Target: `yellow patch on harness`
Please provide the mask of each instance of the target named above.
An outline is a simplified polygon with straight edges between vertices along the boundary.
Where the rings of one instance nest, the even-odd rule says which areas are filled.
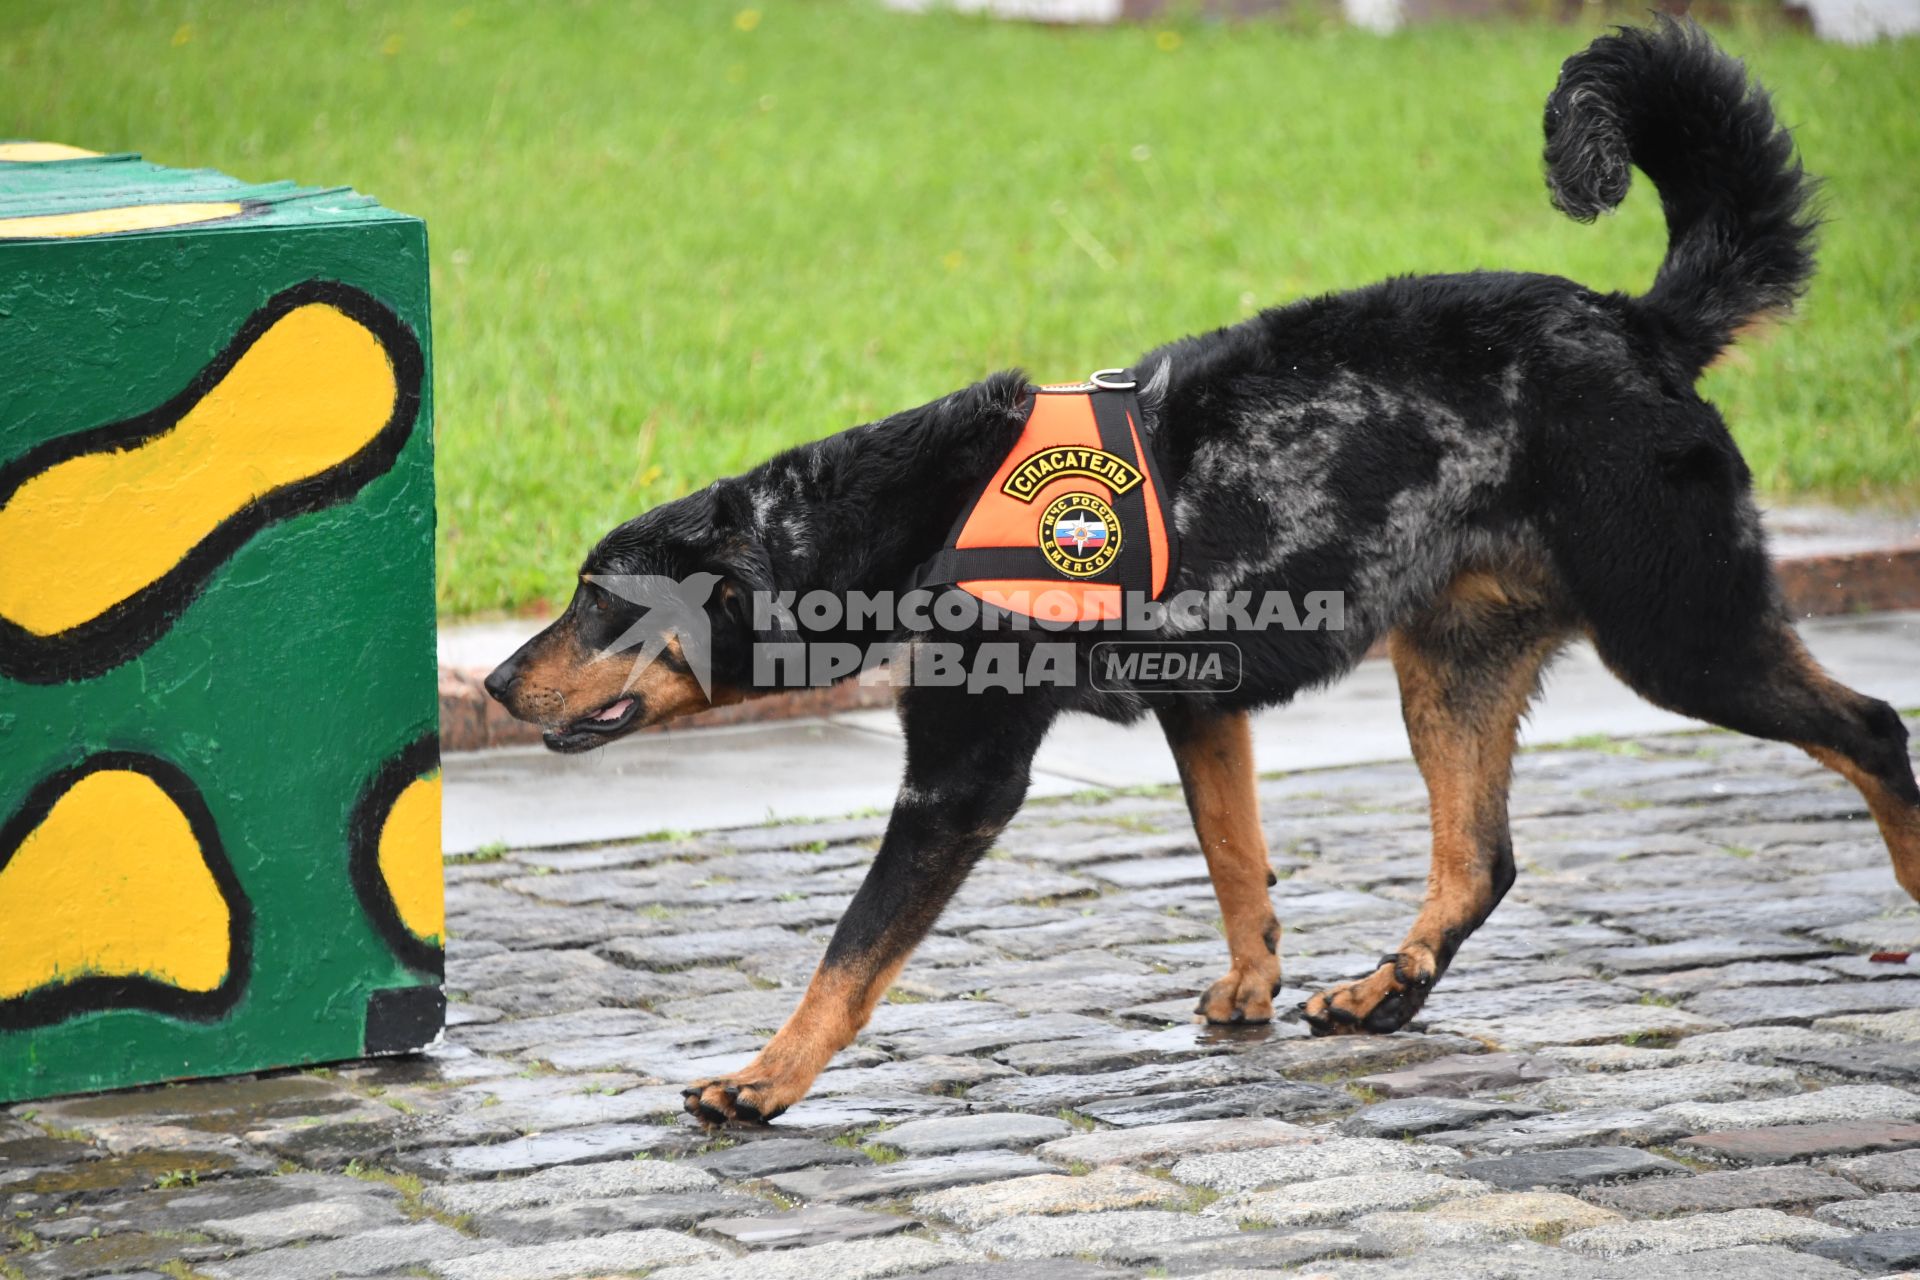
[[[1001,492],[1024,502],[1031,502],[1048,482],[1065,477],[1077,477],[1094,480],[1110,488],[1115,497],[1125,493],[1141,483],[1142,473],[1126,460],[1099,449],[1076,446],[1056,446],[1033,454],[1018,465],[1002,485]]]

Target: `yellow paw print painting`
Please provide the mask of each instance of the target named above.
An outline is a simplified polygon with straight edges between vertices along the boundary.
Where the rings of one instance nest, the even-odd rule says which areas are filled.
[[[224,223],[259,213],[264,208],[260,202],[243,200],[175,200],[113,205],[109,207],[0,217],[0,240],[66,239],[121,234]],[[109,159],[99,152],[56,142],[11,140],[0,142],[0,165],[27,165]]]
[[[437,734],[422,736],[383,764],[364,788],[352,814],[349,827],[350,877],[360,902],[380,936],[400,959],[417,970],[439,976],[444,968],[445,913],[441,837],[441,783]]]
[[[394,464],[419,414],[425,360],[413,335],[383,304],[356,288],[315,280],[273,297],[176,397],[136,417],[53,439],[0,467],[0,674],[35,684],[90,678],[138,655],[169,629],[224,562],[261,529],[290,517],[347,501]]]
[[[99,152],[61,143],[41,141],[14,140],[0,142],[0,162],[15,163],[43,163],[101,158]]]
[[[135,1008],[193,1018],[218,1017],[237,1001],[250,971],[251,910],[222,849],[212,818],[197,788],[179,768],[148,755],[109,751],[41,781],[0,832],[0,1028],[43,1026],[98,1009]]]
[[[0,218],[0,240],[29,239],[64,239],[149,231],[228,221],[246,215],[249,205],[240,201],[195,201],[113,206],[106,208]]]

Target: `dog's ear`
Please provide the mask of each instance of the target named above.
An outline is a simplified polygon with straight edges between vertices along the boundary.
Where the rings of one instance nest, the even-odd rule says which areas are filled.
[[[756,627],[755,609],[755,601],[771,602],[779,591],[774,569],[766,547],[755,528],[751,500],[741,485],[722,484],[715,495],[714,529],[718,537],[718,546],[706,566],[721,577],[712,597],[717,612],[742,635],[757,632],[762,639],[777,640],[794,638],[776,616],[771,626]]]

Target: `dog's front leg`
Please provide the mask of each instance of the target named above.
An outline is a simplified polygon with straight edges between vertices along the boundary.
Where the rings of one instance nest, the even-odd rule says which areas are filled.
[[[1282,975],[1278,952],[1280,929],[1268,892],[1275,879],[1260,819],[1248,716],[1244,711],[1213,712],[1178,703],[1160,712],[1161,722],[1174,755],[1188,806],[1221,910],[1229,949],[1230,970],[1201,996],[1195,1011],[1211,1023],[1270,1022]]]
[[[957,689],[907,689],[901,703],[907,742],[907,769],[881,848],[841,921],[798,1008],[750,1065],[733,1075],[696,1082],[683,1090],[687,1110],[704,1123],[771,1120],[799,1100],[832,1057],[853,1040],[910,955],[969,872],[1018,809],[1027,791],[1029,763],[1052,717],[1041,692],[967,694]]]

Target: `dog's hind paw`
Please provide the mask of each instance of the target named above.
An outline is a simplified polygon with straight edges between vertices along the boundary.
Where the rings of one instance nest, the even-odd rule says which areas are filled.
[[[704,1126],[717,1127],[728,1123],[765,1124],[785,1112],[804,1090],[796,1091],[793,1097],[783,1096],[785,1091],[777,1080],[757,1078],[750,1068],[738,1075],[714,1078],[693,1083],[682,1090],[685,1109]]]
[[[1301,1006],[1300,1013],[1314,1035],[1383,1034],[1401,1029],[1421,1007],[1438,976],[1431,954],[1422,948],[1386,956],[1374,975],[1318,993]]]

